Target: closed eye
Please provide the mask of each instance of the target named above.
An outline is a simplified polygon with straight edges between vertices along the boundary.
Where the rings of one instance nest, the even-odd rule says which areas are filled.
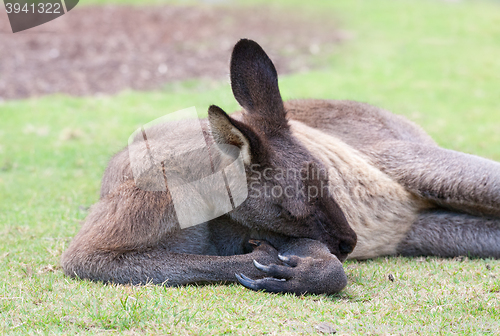
[[[296,217],[288,210],[281,205],[280,204],[276,204],[274,205],[278,213],[278,216],[284,219],[289,221],[293,221],[297,220],[297,217]]]

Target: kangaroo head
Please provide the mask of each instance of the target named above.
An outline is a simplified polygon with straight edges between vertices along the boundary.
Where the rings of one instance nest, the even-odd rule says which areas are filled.
[[[292,135],[289,127],[283,102],[279,91],[277,72],[271,60],[260,46],[254,41],[242,39],[235,45],[232,55],[230,70],[232,91],[237,101],[244,109],[243,115],[236,117],[229,117],[223,110],[216,106],[209,107],[209,121],[213,138],[217,144],[236,146],[241,150],[247,176],[249,192],[248,197],[243,203],[229,214],[236,221],[255,230],[269,231],[293,237],[312,238],[325,243],[333,254],[343,261],[356,245],[356,235],[349,225],[343,213],[328,189],[328,178],[325,167],[302,146]],[[223,152],[225,146],[219,146]]]

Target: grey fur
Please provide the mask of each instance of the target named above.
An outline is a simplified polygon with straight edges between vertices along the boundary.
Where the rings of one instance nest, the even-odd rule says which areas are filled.
[[[435,210],[422,213],[412,227],[405,240],[401,242],[398,248],[398,253],[406,256],[431,255],[445,257],[468,256],[486,258],[500,258],[500,219],[474,216],[465,214],[455,213],[444,210]]]

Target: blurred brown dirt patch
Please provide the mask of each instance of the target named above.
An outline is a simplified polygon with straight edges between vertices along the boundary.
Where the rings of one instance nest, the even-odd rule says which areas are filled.
[[[277,9],[258,7],[159,6],[151,7],[111,6],[98,7],[82,6],[55,20],[41,26],[12,35],[5,12],[0,19],[0,99],[13,99],[44,95],[58,92],[74,95],[90,95],[98,93],[115,93],[125,89],[144,90],[157,89],[170,82],[199,77],[219,79],[227,78],[229,59],[232,47],[240,38],[252,38],[261,44],[274,61],[280,74],[306,70],[318,65],[319,59],[331,53],[344,36],[330,19],[318,19],[298,13],[285,13]]]

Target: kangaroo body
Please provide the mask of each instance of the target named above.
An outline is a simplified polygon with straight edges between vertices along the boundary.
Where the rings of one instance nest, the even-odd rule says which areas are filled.
[[[329,168],[329,182],[338,202],[351,226],[357,234],[357,245],[348,258],[367,258],[395,254],[399,243],[404,239],[421,210],[428,206],[426,202],[410,193],[400,184],[373,165],[371,158],[346,143],[337,137],[305,125],[299,122],[291,122],[292,132],[303,144]]]
[[[330,167],[330,183],[334,185],[336,198],[358,237],[357,246],[348,258],[367,258],[392,254],[415,255],[435,255],[449,257],[464,255],[500,258],[500,208],[500,164],[483,158],[440,148],[420,127],[402,117],[363,103],[347,101],[304,100],[287,102],[286,106],[294,134],[305,144],[307,148]]]
[[[110,162],[103,178],[100,201],[92,207],[82,228],[62,257],[62,266],[68,276],[123,283],[156,283],[170,285],[212,282],[239,282],[250,289],[274,292],[310,293],[334,293],[347,285],[341,262],[347,258],[368,258],[385,255],[418,255],[500,257],[500,164],[489,160],[440,148],[422,129],[404,118],[365,104],[348,101],[300,100],[283,103],[279,94],[276,71],[264,51],[254,41],[242,40],[235,46],[231,63],[231,81],[233,92],[244,111],[229,117],[216,106],[210,107],[208,119],[201,123],[208,145],[222,157],[229,155],[219,145],[230,144],[241,150],[249,183],[254,181],[261,192],[267,187],[327,190],[326,194],[316,197],[276,197],[272,196],[250,197],[241,205],[227,214],[193,227],[180,229],[169,191],[145,191],[137,187],[131,170],[128,149],[118,153]],[[179,147],[188,144],[192,129],[189,122],[176,122],[156,127],[158,146],[162,145],[162,135],[181,129],[182,133],[175,141]],[[264,180],[262,172],[282,169],[304,169],[312,174],[305,178],[275,177]],[[312,178],[316,170],[329,172]]]

